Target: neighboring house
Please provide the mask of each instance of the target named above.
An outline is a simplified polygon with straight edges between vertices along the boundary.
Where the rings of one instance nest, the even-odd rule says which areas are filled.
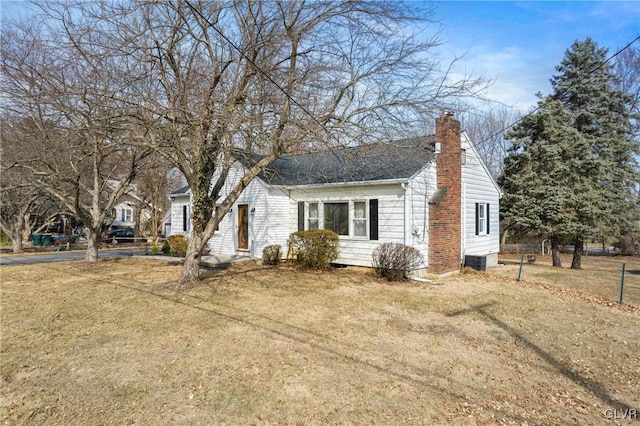
[[[109,220],[114,219],[109,228],[111,230],[130,228],[139,232],[139,227],[136,226],[138,221],[142,224],[151,218],[153,206],[136,195],[134,187],[121,196],[116,204],[111,210],[110,215],[105,219]]]
[[[128,195],[124,195],[112,209],[108,219],[113,217],[114,219],[110,227],[114,229],[127,228],[134,228],[136,223],[135,221],[134,208],[135,204]]]
[[[280,244],[286,254],[287,239],[292,232],[304,229],[332,229],[340,235],[338,264],[371,266],[372,252],[383,242],[403,243],[417,248],[424,256],[423,268],[435,274],[458,270],[466,256],[484,256],[487,266],[496,265],[499,246],[498,218],[500,190],[465,133],[461,134],[459,122],[449,112],[436,119],[436,136],[402,140],[387,144],[378,144],[280,157],[245,189],[208,243],[212,253],[261,257],[263,248],[271,244]],[[191,201],[189,187],[171,193],[171,233],[188,235],[190,230]],[[239,157],[219,197],[223,198],[241,177],[252,160]]]

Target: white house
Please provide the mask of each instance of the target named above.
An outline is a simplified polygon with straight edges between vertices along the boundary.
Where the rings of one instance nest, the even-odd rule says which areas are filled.
[[[378,144],[280,157],[245,189],[208,243],[212,253],[261,257],[263,248],[271,244],[280,244],[286,253],[287,239],[292,232],[304,229],[332,229],[340,235],[338,264],[371,266],[371,256],[376,247],[385,242],[396,242],[416,247],[424,256],[424,268],[435,274],[458,270],[465,259],[480,260],[488,266],[497,264],[499,245],[498,215],[501,192],[466,133],[460,133],[460,123],[448,112],[436,119],[436,135],[428,137],[402,140],[387,144]],[[185,187],[171,194],[171,234],[189,234],[191,203],[189,188]],[[250,161],[244,157],[236,162],[220,195],[223,199],[243,174]]]

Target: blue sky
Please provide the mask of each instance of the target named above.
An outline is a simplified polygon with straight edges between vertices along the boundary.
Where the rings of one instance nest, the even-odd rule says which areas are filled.
[[[435,18],[442,26],[441,38],[446,43],[441,47],[445,53],[444,64],[448,63],[454,56],[464,56],[453,71],[457,74],[471,73],[475,76],[489,79],[494,82],[485,95],[508,105],[514,105],[525,111],[536,104],[535,92],[548,94],[550,90],[549,79],[556,73],[555,68],[561,61],[565,52],[575,40],[583,40],[589,36],[612,54],[640,35],[640,1],[591,1],[587,2],[537,1],[443,1],[434,3]],[[4,14],[24,13],[26,3],[21,1],[0,0],[0,11]],[[634,45],[640,48],[640,40]]]
[[[554,1],[536,2],[520,2],[451,1],[435,3],[435,17],[442,25],[441,37],[446,43],[443,47],[446,52],[464,57],[455,71],[461,73],[466,71],[495,81],[487,95],[508,105],[515,105],[525,111],[536,104],[535,92],[550,93],[549,79],[556,74],[555,68],[562,61],[565,52],[575,40],[583,40],[590,36],[600,47],[607,47],[611,55],[640,35],[640,2],[559,2]],[[640,40],[633,45],[640,49]]]

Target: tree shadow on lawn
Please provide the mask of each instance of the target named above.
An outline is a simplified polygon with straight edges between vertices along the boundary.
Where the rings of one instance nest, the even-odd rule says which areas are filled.
[[[443,394],[460,401],[468,400],[463,391],[456,393],[449,389],[463,389],[469,384],[455,383],[452,377],[423,367],[411,365],[405,362],[384,356],[386,363],[377,363],[359,358],[347,352],[357,352],[367,356],[367,350],[336,339],[332,337],[266,316],[217,303],[219,309],[204,307],[188,301],[183,297],[174,297],[158,293],[158,285],[149,291],[147,283],[128,280],[134,285],[126,285],[98,277],[97,281],[133,291],[211,314],[229,321],[247,325],[313,348],[338,359],[371,369],[383,375],[388,375]],[[480,314],[523,344],[561,374],[589,392],[605,403],[618,410],[632,410],[629,405],[612,397],[601,384],[577,373],[486,310],[499,302],[493,301],[446,314],[449,318],[474,313]],[[248,273],[247,269],[242,271],[228,271],[223,275],[227,277]],[[427,382],[429,377],[434,377],[444,385]],[[512,414],[511,419],[528,420]],[[194,298],[200,302],[213,303],[199,298]],[[183,291],[175,291],[175,295],[184,295]],[[261,266],[251,270],[253,271],[263,270]],[[237,314],[223,312],[224,308]],[[258,320],[264,320],[268,324],[261,324]],[[170,288],[167,281],[163,287]],[[344,351],[335,347],[343,346]],[[249,316],[257,319],[250,321]],[[71,274],[81,276],[81,273]]]
[[[533,352],[558,372],[570,380],[583,388],[611,407],[622,412],[628,412],[633,409],[631,406],[611,396],[605,387],[598,382],[583,376],[573,370],[568,366],[559,361],[543,349],[512,328],[507,324],[490,313],[485,309],[497,304],[496,300],[447,314],[448,318],[472,313],[476,313],[488,319],[498,327],[506,332]]]

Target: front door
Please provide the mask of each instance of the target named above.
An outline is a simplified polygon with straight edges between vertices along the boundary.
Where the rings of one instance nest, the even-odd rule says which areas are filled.
[[[238,250],[248,250],[248,233],[249,229],[248,204],[239,204],[238,207],[238,230],[237,228],[238,236]]]

